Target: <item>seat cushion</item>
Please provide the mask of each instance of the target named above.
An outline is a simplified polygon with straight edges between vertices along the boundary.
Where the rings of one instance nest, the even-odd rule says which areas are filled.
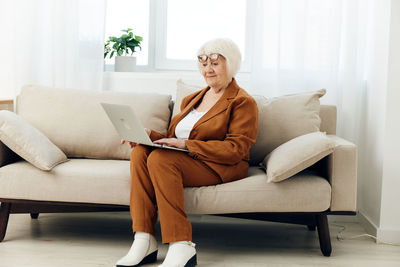
[[[304,171],[286,180],[279,183],[268,183],[266,177],[265,172],[257,167],[250,167],[247,178],[229,183],[213,186],[209,186],[185,189],[185,208],[188,213],[193,214],[214,214],[235,213],[258,212],[318,212],[327,210],[330,206],[331,196],[331,187],[327,180],[318,176],[310,171]]]
[[[3,166],[0,170],[0,198],[21,199],[47,201],[76,202],[81,203],[116,204],[129,204],[130,178],[130,162],[125,160],[105,160],[83,159],[70,159],[68,162],[58,165],[48,172],[42,171],[34,167],[26,161],[21,161],[11,164]]]
[[[41,171],[23,160],[0,168],[0,198],[71,202],[88,203],[129,205],[130,184],[129,161],[115,160],[73,159],[57,166],[48,172]],[[331,191],[329,183],[324,179],[313,174],[304,172],[280,183],[267,183],[265,173],[256,167],[250,167],[249,172],[249,177],[241,180],[220,185],[191,188],[185,188],[185,206],[188,213],[195,214],[208,214],[254,212],[302,212],[323,211],[329,208]]]

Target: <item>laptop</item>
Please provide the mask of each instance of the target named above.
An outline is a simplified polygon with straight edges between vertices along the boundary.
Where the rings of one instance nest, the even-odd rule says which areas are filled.
[[[109,118],[114,126],[120,137],[124,140],[144,145],[160,148],[176,150],[186,152],[190,152],[189,150],[158,144],[153,143],[148,135],[145,130],[145,129],[131,107],[127,105],[115,104],[104,103],[100,103]]]

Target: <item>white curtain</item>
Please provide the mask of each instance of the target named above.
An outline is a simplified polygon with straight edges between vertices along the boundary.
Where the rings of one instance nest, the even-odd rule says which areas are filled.
[[[105,0],[0,0],[0,98],[13,98],[17,95],[24,84],[37,84],[55,87],[78,88],[100,90],[102,81],[105,4]]]
[[[299,92],[327,88],[327,94],[321,99],[322,103],[333,104],[338,107],[338,134],[352,141],[358,141],[362,106],[365,93],[365,81],[366,44],[372,0],[248,0],[249,8],[252,13],[251,37],[252,63],[250,83],[251,92],[259,93],[270,97]],[[22,85],[32,83],[56,87],[79,88],[100,90],[102,81],[105,5],[106,0],[0,0],[0,98],[13,98],[18,94]]]
[[[251,88],[258,93],[271,97],[287,94],[326,88],[328,93],[321,99],[321,103],[337,105],[338,111],[338,134],[354,142],[358,140],[363,96],[365,87],[364,76],[365,50],[368,22],[368,12],[371,8],[371,1],[365,0],[257,0],[252,2],[251,9],[255,11],[254,32],[256,40],[252,45],[253,56],[252,61]]]

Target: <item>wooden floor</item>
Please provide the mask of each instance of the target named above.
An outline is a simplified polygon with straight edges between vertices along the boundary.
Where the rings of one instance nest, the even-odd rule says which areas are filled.
[[[319,248],[317,232],[308,230],[303,226],[243,220],[210,216],[190,216],[193,226],[193,241],[197,243],[198,259],[198,266],[328,266],[400,266],[400,247],[380,244],[376,244],[373,239],[364,237],[353,240],[338,241],[336,237],[339,231],[343,229],[339,224],[346,228],[340,235],[345,236],[352,236],[365,233],[364,229],[356,222],[330,223],[332,246],[333,250],[331,257],[323,257]],[[127,252],[132,242],[129,212],[116,212],[114,213],[102,213],[40,214],[39,220],[32,220],[29,215],[17,214],[11,215],[5,240],[0,244],[0,267],[40,266],[44,267],[83,266],[115,266],[115,262]],[[157,263],[144,266],[158,266],[166,255],[167,245],[160,245]]]

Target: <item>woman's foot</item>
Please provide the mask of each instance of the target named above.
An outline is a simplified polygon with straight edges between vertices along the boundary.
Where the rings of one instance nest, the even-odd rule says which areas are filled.
[[[135,235],[134,241],[127,255],[120,259],[116,264],[117,267],[132,267],[141,266],[142,264],[155,262],[157,259],[157,242],[154,236],[148,233],[140,232],[136,232]]]
[[[173,242],[169,244],[169,248],[164,262],[157,267],[192,267],[197,265],[197,257],[196,253],[195,244],[190,241],[181,241],[179,242]]]

